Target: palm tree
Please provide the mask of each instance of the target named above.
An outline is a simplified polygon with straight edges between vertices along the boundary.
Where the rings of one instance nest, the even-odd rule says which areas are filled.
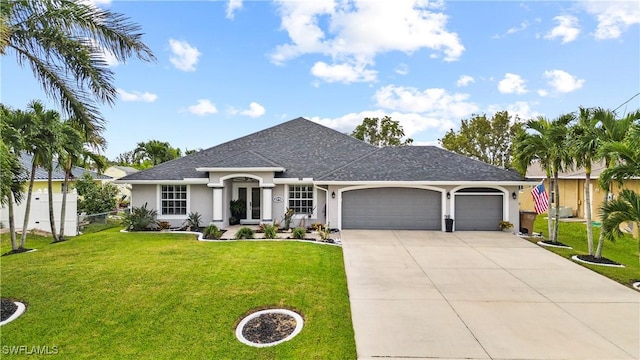
[[[514,140],[514,164],[523,174],[533,161],[537,161],[546,173],[547,180],[550,184],[553,175],[555,199],[550,196],[548,202],[549,210],[554,200],[556,207],[554,224],[550,216],[548,216],[548,231],[551,242],[557,242],[559,209],[559,188],[558,184],[559,172],[572,162],[566,143],[568,124],[576,117],[572,114],[565,114],[551,121],[541,116],[534,120],[529,120],[525,126],[525,130],[520,132]]]
[[[600,214],[602,218],[602,233],[604,238],[610,240],[623,235],[620,229],[620,225],[627,222],[635,222],[636,226],[640,225],[640,194],[627,189],[623,189],[617,198],[606,202],[600,207]],[[640,254],[640,241],[639,243],[639,256]]]
[[[20,1],[0,0],[0,55],[4,56],[8,51],[14,53],[20,66],[29,65],[46,94],[61,103],[61,107],[66,113],[76,116],[82,124],[84,133],[100,133],[104,127],[104,121],[94,101],[114,105],[117,94],[113,81],[113,73],[109,68],[104,55],[108,51],[121,63],[134,56],[145,61],[154,61],[155,57],[150,49],[141,41],[140,27],[121,14],[99,8],[85,1],[63,0],[24,0]]]
[[[140,142],[134,150],[134,156],[139,163],[145,160],[149,160],[152,164],[154,166],[159,164],[176,158],[180,156],[180,149],[173,149],[168,142],[164,142],[157,140],[151,140],[147,142]]]
[[[15,111],[5,107],[0,103],[0,135],[2,140],[0,143],[0,204],[7,205],[10,236],[12,251],[17,251],[18,247],[16,235],[15,218],[15,212],[14,205],[21,203],[24,198],[23,188],[26,177],[26,171],[19,160],[19,156],[23,141],[21,134],[16,128],[17,119],[24,114],[20,111]]]
[[[599,185],[604,191],[604,204],[608,201],[611,185],[611,180],[615,178],[614,173],[619,180],[625,178],[619,174],[615,174],[621,170],[610,170],[613,169],[622,169],[618,163],[619,156],[625,152],[620,152],[620,146],[626,146],[622,143],[626,138],[629,142],[629,135],[631,127],[637,127],[637,121],[640,120],[640,109],[628,114],[622,118],[618,119],[613,111],[604,109],[596,109],[594,112],[594,118],[598,120],[602,128],[600,140],[603,144],[598,152],[598,158],[605,160],[605,171],[601,175],[599,181]],[[605,237],[604,231],[601,231],[594,257],[601,258]]]
[[[591,177],[593,160],[596,156],[600,145],[601,133],[601,128],[598,127],[598,121],[593,115],[594,110],[589,108],[579,107],[578,122],[570,128],[569,143],[571,153],[577,167],[583,167],[585,170],[585,182],[584,186],[585,206],[585,213],[587,233],[587,242],[589,255],[594,256],[592,217],[591,208],[592,201],[591,198]]]

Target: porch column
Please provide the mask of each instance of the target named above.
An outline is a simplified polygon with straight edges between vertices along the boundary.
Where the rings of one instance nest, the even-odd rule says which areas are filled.
[[[220,226],[223,222],[223,187],[213,187],[213,223]]]
[[[262,221],[260,222],[267,223],[273,223],[272,214],[272,187],[262,187]]]

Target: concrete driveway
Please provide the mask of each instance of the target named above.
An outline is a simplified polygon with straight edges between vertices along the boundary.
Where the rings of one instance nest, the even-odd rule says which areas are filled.
[[[359,359],[619,359],[640,359],[640,293],[621,285],[511,234],[499,232],[362,231],[345,229],[341,234],[357,349]]]

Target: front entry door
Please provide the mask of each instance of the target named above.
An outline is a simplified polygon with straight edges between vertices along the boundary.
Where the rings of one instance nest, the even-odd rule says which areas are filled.
[[[238,198],[244,201],[246,205],[246,213],[244,217],[241,221],[243,223],[257,223],[260,221],[261,211],[261,189],[258,187],[238,187]]]

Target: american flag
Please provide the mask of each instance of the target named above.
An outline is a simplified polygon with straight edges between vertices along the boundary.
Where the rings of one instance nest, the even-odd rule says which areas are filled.
[[[534,208],[537,214],[543,213],[543,212],[547,211],[548,207],[548,196],[542,181],[541,183],[534,187],[532,191],[532,194],[534,202]]]

